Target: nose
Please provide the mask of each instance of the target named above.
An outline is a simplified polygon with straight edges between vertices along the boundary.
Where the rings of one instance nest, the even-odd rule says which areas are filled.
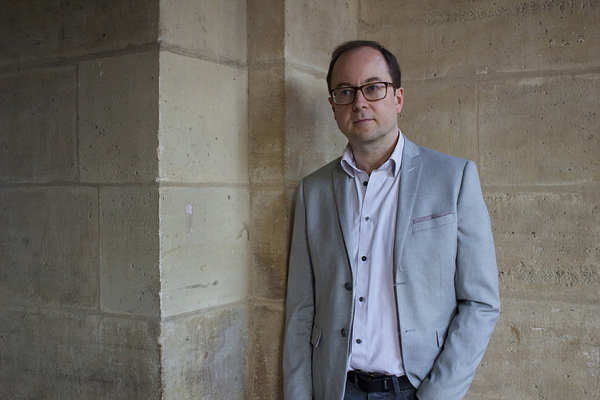
[[[355,96],[355,98],[353,104],[353,109],[355,110],[359,110],[363,108],[365,108],[368,103],[361,90],[357,90]]]

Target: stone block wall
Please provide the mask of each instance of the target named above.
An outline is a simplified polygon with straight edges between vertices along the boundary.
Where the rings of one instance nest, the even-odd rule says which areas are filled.
[[[346,142],[336,127],[327,97],[325,78],[331,50],[342,41],[358,38],[379,40],[400,57],[406,94],[400,125],[406,136],[418,144],[477,161],[497,243],[503,313],[467,399],[598,399],[600,328],[596,316],[600,308],[598,111],[600,61],[599,2],[434,1],[414,2],[386,0],[283,1],[249,0],[210,1],[132,0],[105,3],[90,0],[2,2],[0,16],[0,398],[281,399],[281,357],[290,220],[295,187],[302,177],[340,155]]]
[[[120,395],[126,398],[159,398],[161,390],[159,339],[160,317],[158,258],[158,228],[159,194],[155,179],[157,174],[158,84],[158,48],[156,44],[158,4],[142,0],[116,3],[46,1],[20,2],[2,1],[0,17],[0,397],[10,399],[58,398],[67,399],[97,399]]]
[[[160,118],[158,134],[158,174],[160,205],[160,258],[162,331],[161,335],[163,387],[163,399],[245,399],[251,397],[247,375],[251,370],[248,359],[250,312],[249,296],[250,266],[250,196],[248,162],[248,78],[246,32],[246,0],[214,1],[178,1],[162,0],[160,27]]]

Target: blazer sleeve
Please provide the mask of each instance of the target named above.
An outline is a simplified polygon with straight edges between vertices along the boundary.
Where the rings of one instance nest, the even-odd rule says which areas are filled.
[[[313,398],[312,377],[312,346],[310,341],[314,317],[314,278],[306,231],[306,218],[305,203],[303,193],[304,182],[302,180],[297,190],[295,212],[289,263],[287,291],[285,332],[283,354],[284,400],[309,400]]]
[[[457,201],[457,249],[455,271],[455,289],[457,305],[456,313],[450,323],[442,351],[438,357],[429,376],[421,384],[417,392],[419,400],[462,399],[470,386],[477,367],[483,356],[500,313],[497,270],[495,252],[489,216],[483,198],[475,164],[469,161],[465,165],[460,189]]]

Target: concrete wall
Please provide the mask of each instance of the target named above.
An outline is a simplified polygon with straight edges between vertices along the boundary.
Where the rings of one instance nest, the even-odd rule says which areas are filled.
[[[250,370],[247,358],[249,330],[250,196],[248,166],[248,81],[246,33],[246,0],[210,1],[182,1],[161,0],[160,105],[159,142],[158,152],[160,207],[160,258],[162,329],[161,341],[164,399],[246,399],[249,395],[246,373]]]
[[[403,68],[406,103],[399,123],[405,134],[416,143],[477,161],[497,243],[503,305],[501,320],[467,399],[600,399],[600,311],[598,111],[600,60],[600,4],[596,1],[561,2],[336,0],[332,1],[202,0],[133,0],[105,3],[90,0],[14,2],[3,0],[0,15],[0,398],[281,399],[281,345],[290,214],[294,189],[300,178],[339,155],[345,145],[327,102],[325,76],[331,49],[342,41],[361,37],[379,40],[398,55]]]
[[[63,2],[2,2],[0,21],[0,144],[0,398],[129,398],[149,399],[216,398],[243,399],[248,397],[249,284],[250,280],[248,144],[246,1],[196,1],[182,2],[133,0],[110,5],[93,1]]]
[[[61,1],[1,2],[0,25],[0,397],[4,399],[60,398],[65,399],[109,398],[119,393],[126,398],[157,398],[161,392],[159,347],[160,317],[158,258],[158,216],[159,194],[155,180],[157,172],[158,88],[159,72],[156,40],[159,5],[151,1],[133,1],[104,4],[93,1],[65,2]]]

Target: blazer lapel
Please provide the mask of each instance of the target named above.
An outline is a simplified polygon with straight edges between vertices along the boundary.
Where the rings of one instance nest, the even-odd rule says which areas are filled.
[[[347,254],[350,261],[350,266],[353,272],[355,267],[352,253],[353,245],[352,227],[353,219],[350,197],[352,192],[352,188],[353,180],[345,173],[339,164],[332,172],[332,182],[334,190],[335,200],[338,217]]]
[[[396,221],[396,227],[394,247],[394,263],[397,274],[397,283],[403,283],[403,278],[401,274],[400,262],[404,245],[410,226],[412,211],[414,205],[422,167],[422,162],[418,147],[407,139],[405,139],[405,144],[402,157],[400,189],[398,211]]]

